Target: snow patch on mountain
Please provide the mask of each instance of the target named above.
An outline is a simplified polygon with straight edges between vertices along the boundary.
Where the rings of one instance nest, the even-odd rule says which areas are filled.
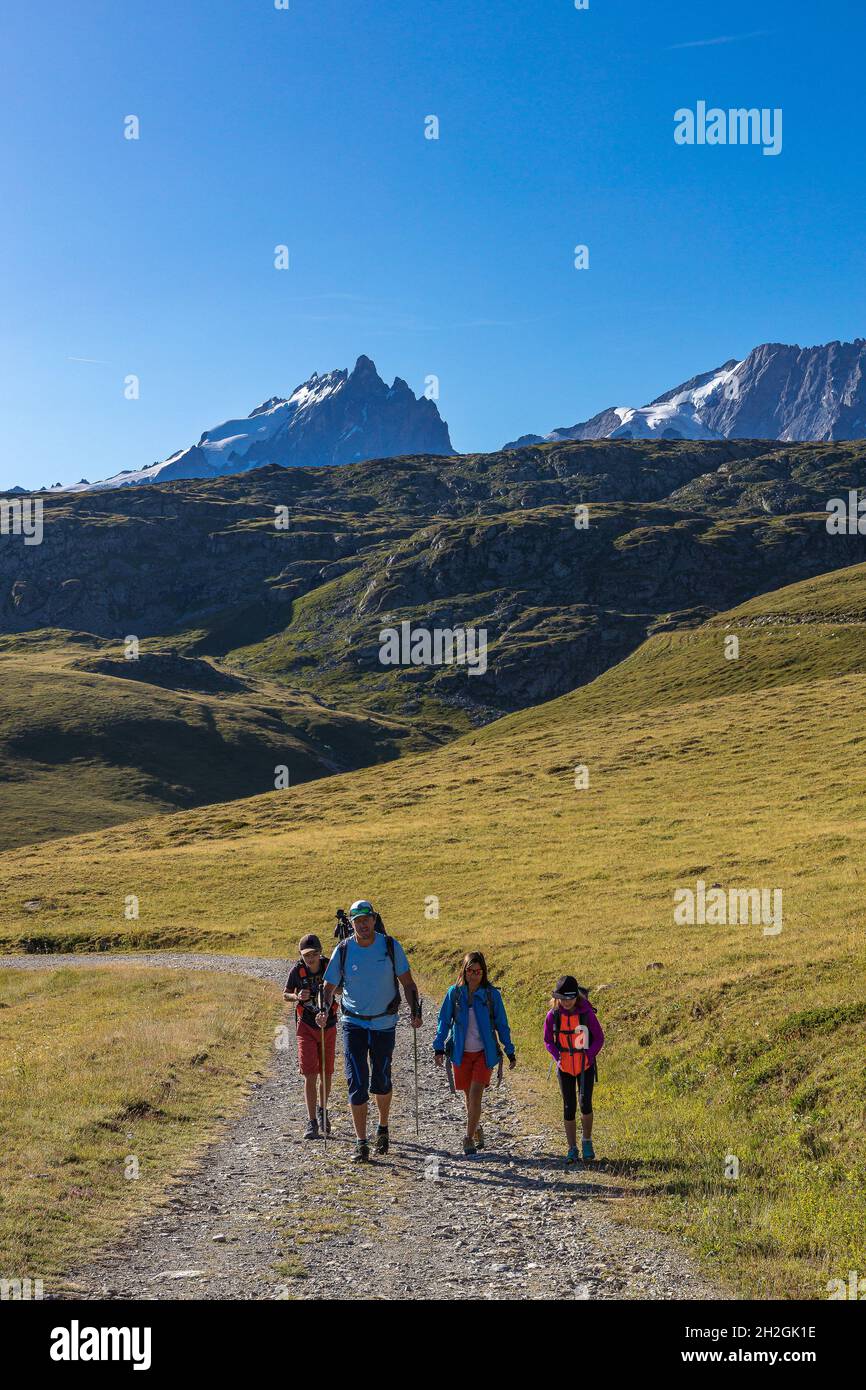
[[[738,391],[738,374],[742,362],[728,362],[723,367],[697,378],[697,386],[691,383],[641,408],[614,407],[622,423],[607,436],[613,438],[649,438],[718,439],[723,437],[720,433],[708,426],[703,417],[703,411],[721,397],[735,398]]]

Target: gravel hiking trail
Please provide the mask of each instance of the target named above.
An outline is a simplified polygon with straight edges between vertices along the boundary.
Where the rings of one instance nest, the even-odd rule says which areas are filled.
[[[627,1192],[603,1163],[603,1105],[599,1109],[599,1164],[565,1169],[561,1132],[543,1132],[515,1092],[506,1066],[501,1088],[488,1090],[483,1117],[487,1147],[473,1157],[461,1153],[462,1100],[451,1095],[430,1051],[437,1002],[429,996],[419,1040],[420,1138],[414,1130],[412,1031],[401,1016],[395,1055],[390,1154],[361,1166],[348,1162],[353,1143],[339,1045],[331,1110],[333,1133],[327,1143],[302,1139],[305,1116],[291,1019],[288,1046],[273,1048],[265,1077],[253,1085],[245,1108],[167,1190],[163,1202],[105,1250],[72,1268],[45,1295],[56,1298],[269,1300],[280,1299],[631,1299],[635,1300],[716,1299],[729,1297],[700,1273],[684,1250],[660,1234],[627,1226],[612,1213]],[[132,955],[20,955],[0,957],[5,968],[44,969],[122,965],[240,973],[284,985],[287,962],[203,953],[143,952]]]

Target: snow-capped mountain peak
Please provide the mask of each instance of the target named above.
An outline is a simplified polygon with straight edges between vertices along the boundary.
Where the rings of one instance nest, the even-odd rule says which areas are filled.
[[[163,461],[138,470],[126,470],[94,485],[78,484],[69,491],[131,486],[173,479],[214,477],[272,464],[284,466],[332,465],[406,454],[453,454],[447,427],[434,402],[425,397],[417,398],[402,378],[396,377],[390,388],[380,377],[371,358],[361,355],[352,371],[334,370],[320,376],[316,371],[287,397],[271,396],[245,417],[230,419],[204,432],[197,443],[170,455]]]
[[[808,348],[776,343],[762,343],[741,360],[731,358],[719,367],[690,379],[641,407],[613,406],[574,426],[554,430],[545,436],[526,435],[502,447],[515,448],[544,442],[606,438],[662,438],[679,439],[764,438],[786,441],[866,438],[866,340],[861,338],[849,343],[833,342]]]

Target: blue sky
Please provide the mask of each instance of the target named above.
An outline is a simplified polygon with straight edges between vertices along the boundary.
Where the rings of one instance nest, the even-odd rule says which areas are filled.
[[[366,352],[388,380],[398,373],[419,393],[430,373],[441,379],[440,408],[458,450],[494,448],[515,435],[573,423],[610,404],[643,404],[664,389],[766,340],[810,344],[866,335],[863,222],[866,145],[862,102],[866,9],[847,0],[730,0],[723,6],[675,0],[593,0],[584,12],[563,0],[292,0],[286,12],[267,0],[149,0],[135,5],[114,0],[44,0],[3,20],[9,74],[0,92],[5,210],[0,224],[2,444],[1,486],[64,483],[148,464],[197,439],[201,431]],[[776,158],[754,147],[676,146],[673,111],[697,103],[783,108],[783,150]],[[274,270],[274,246],[290,246],[290,270]],[[590,269],[574,270],[573,247],[590,246]],[[139,141],[122,138],[125,115],[141,121]],[[128,373],[140,378],[140,400],[123,397]],[[425,116],[440,120],[439,141],[424,139]]]

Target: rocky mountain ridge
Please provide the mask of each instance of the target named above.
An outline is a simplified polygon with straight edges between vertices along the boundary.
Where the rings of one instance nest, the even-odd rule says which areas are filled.
[[[846,440],[866,438],[866,338],[847,343],[836,341],[810,348],[769,342],[754,348],[741,362],[734,358],[669,390],[642,407],[613,406],[574,426],[555,429],[545,436],[527,434],[503,447],[514,448],[545,442],[559,442],[605,438],[768,439],[785,442]]]

